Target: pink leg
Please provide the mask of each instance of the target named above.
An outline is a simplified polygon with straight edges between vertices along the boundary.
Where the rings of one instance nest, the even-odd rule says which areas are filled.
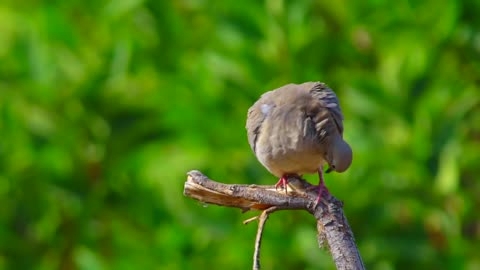
[[[329,191],[324,182],[323,169],[323,165],[322,167],[318,169],[319,180],[318,189],[318,195],[316,203],[318,204],[320,201],[321,197],[324,191],[325,192],[328,194],[329,194]]]
[[[284,174],[275,185],[275,187],[277,190],[280,186],[281,187],[285,190],[285,193],[287,193],[288,177],[291,176],[296,176],[293,174]]]
[[[310,190],[315,189],[318,191],[318,195],[316,200],[315,207],[317,206],[320,201],[323,193],[326,192],[329,194],[329,191],[324,182],[323,170],[323,166],[321,166],[318,170],[319,180],[319,184],[315,186],[312,186],[308,189]]]

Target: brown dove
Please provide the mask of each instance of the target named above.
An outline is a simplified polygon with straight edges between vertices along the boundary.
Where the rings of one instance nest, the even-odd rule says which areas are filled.
[[[289,84],[263,94],[260,98],[248,111],[246,126],[249,144],[260,162],[274,175],[280,178],[275,187],[283,187],[286,191],[289,175],[299,175],[319,172],[319,184],[315,186],[318,190],[317,204],[324,191],[328,192],[323,180],[323,169],[324,165],[330,166],[326,172],[334,171],[343,172],[348,169],[352,161],[352,150],[348,143],[343,139],[343,115],[336,95],[328,86],[320,82],[308,82],[301,84]]]

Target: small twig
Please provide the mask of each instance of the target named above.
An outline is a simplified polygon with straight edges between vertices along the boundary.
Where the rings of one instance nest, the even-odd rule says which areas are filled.
[[[245,225],[255,220],[259,219],[260,216],[255,216],[253,217],[243,221],[244,226]]]
[[[255,247],[253,259],[253,270],[260,270],[260,252],[261,242],[263,234],[265,224],[268,218],[270,213],[272,213],[277,210],[278,210],[277,207],[273,206],[263,211],[259,217],[259,221],[256,238],[254,247]]]
[[[316,204],[317,193],[313,191],[309,192],[308,189],[311,185],[301,178],[289,177],[288,181],[289,185],[288,194],[283,190],[277,191],[274,186],[226,184],[213,181],[198,171],[190,171],[184,189],[184,195],[200,201],[206,203],[239,208],[244,211],[255,210],[265,210],[258,218],[260,220],[255,249],[258,254],[253,256],[259,260],[256,264],[260,267],[259,254],[261,234],[270,209],[281,210],[306,210],[316,218],[318,231],[317,240],[319,244],[326,244],[332,256],[337,269],[365,269],[351,230],[342,209],[343,204],[333,196],[322,196],[320,203]],[[257,218],[252,218],[244,222],[249,223]]]

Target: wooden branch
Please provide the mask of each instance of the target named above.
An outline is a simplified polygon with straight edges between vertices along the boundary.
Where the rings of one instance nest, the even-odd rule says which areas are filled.
[[[189,172],[184,188],[184,195],[205,203],[239,208],[243,211],[256,210],[267,210],[260,217],[262,228],[258,230],[257,235],[255,254],[259,253],[261,233],[264,224],[269,213],[279,210],[305,210],[312,214],[317,220],[317,240],[320,246],[326,245],[330,251],[337,269],[365,269],[360,255],[355,243],[352,231],[344,215],[341,202],[332,196],[324,193],[320,202],[316,205],[317,192],[313,191],[308,191],[309,183],[301,178],[289,177],[288,191],[276,190],[274,186],[254,185],[224,184],[211,180],[200,172],[195,170]]]

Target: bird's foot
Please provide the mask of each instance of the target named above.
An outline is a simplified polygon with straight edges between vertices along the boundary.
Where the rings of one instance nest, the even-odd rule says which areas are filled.
[[[316,190],[318,193],[317,197],[315,201],[314,208],[316,208],[320,201],[323,195],[328,196],[330,195],[330,193],[327,187],[322,183],[318,185],[314,185],[307,188],[307,190]]]
[[[275,185],[275,189],[278,190],[279,187],[282,187],[285,191],[286,195],[287,194],[287,190],[288,180],[289,176],[297,176],[293,174],[284,174]]]

